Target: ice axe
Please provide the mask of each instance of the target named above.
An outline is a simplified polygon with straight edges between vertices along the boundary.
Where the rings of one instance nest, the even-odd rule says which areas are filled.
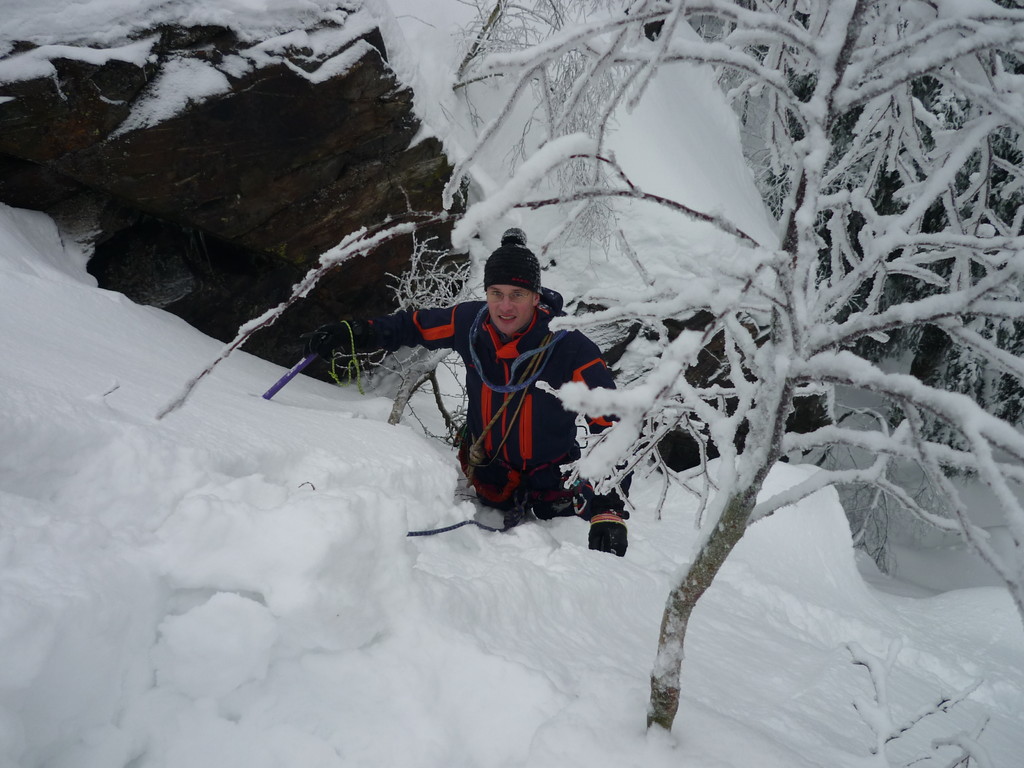
[[[293,378],[319,356],[315,353],[311,353],[297,363],[269,389],[261,396],[268,401]]]

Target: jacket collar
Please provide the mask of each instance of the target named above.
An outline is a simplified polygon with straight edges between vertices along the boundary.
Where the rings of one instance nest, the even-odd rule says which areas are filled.
[[[551,310],[543,305],[539,305],[534,313],[532,320],[525,328],[517,332],[508,338],[503,337],[492,324],[489,315],[485,319],[483,325],[489,336],[499,359],[515,359],[524,351],[532,349],[534,345],[530,344],[540,338],[540,334],[546,333],[547,325],[551,318]],[[519,350],[520,343],[526,338],[525,350]]]

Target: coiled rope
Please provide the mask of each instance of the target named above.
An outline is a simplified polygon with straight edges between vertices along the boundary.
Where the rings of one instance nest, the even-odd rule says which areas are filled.
[[[475,345],[475,340],[479,335],[482,322],[488,311],[488,306],[483,306],[471,326],[469,347],[473,363],[484,384],[493,391],[504,394],[519,392],[527,388],[537,381],[542,373],[547,361],[537,367],[534,373],[518,383],[503,385],[493,384],[485,375]],[[535,349],[522,353],[513,361],[509,374],[509,381],[514,381],[520,367],[533,357],[545,353],[566,335],[567,331],[563,329],[552,335],[549,334],[550,341],[543,343]]]
[[[341,321],[348,331],[351,352],[347,355],[349,359],[345,367],[345,372],[347,375],[347,381],[343,381],[336,368],[338,356],[332,356],[330,371],[329,372],[332,379],[340,386],[344,386],[355,381],[360,395],[365,395],[361,379],[361,366],[358,359],[352,326],[348,321]]]

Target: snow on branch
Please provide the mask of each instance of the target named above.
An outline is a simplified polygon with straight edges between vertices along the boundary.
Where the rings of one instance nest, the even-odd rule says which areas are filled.
[[[876,367],[866,365],[863,359],[848,351],[817,353],[796,368],[798,377],[810,381],[824,381],[851,386],[885,395],[895,401],[911,402],[920,405],[950,423],[969,427],[993,445],[1024,464],[1024,435],[1003,420],[989,414],[969,397],[956,392],[942,391],[927,385],[912,375],[884,372]]]
[[[1008,269],[999,270],[970,288],[953,294],[941,294],[901,303],[881,311],[857,313],[844,322],[811,330],[808,336],[808,349],[811,354],[846,345],[860,337],[884,332],[895,328],[944,321],[970,314],[1015,319],[1024,317],[1024,305],[1019,300],[985,301],[992,292],[1001,292],[1024,274],[1024,258]]]
[[[549,141],[518,168],[515,174],[501,190],[481,201],[472,205],[459,220],[452,232],[452,243],[455,248],[467,248],[471,239],[488,223],[499,219],[513,209],[532,191],[546,179],[554,168],[574,157],[593,153],[595,145],[592,139],[584,134],[574,134]]]
[[[840,110],[847,110],[922,76],[936,71],[960,59],[994,49],[1006,48],[1020,52],[1024,49],[1022,30],[1024,26],[1024,13],[1009,11],[983,19],[945,20],[934,24],[904,38],[894,45],[886,47],[865,46],[845,74],[836,96],[836,107]]]
[[[411,234],[422,226],[442,221],[447,218],[447,214],[411,213],[397,218],[407,220],[395,222],[390,220],[369,229],[363,228],[347,236],[336,246],[322,254],[316,267],[309,270],[302,280],[295,284],[289,297],[279,304],[241,326],[232,340],[225,345],[220,353],[213,361],[188,381],[180,392],[157,413],[156,419],[161,420],[183,406],[201,381],[211,373],[255,332],[271,325],[294,303],[307,295],[325,274],[336,266],[352,258],[369,253],[381,245],[402,236]]]
[[[1004,373],[1024,381],[1024,359],[1001,348],[979,333],[956,322],[945,320],[937,324],[951,336],[959,340],[963,345],[973,349],[982,355],[994,366]],[[1014,309],[1019,307],[1015,303],[1011,303]]]
[[[702,212],[663,196],[646,192],[631,181],[619,165],[613,159],[593,154],[592,159],[613,169],[614,177],[624,184],[624,188],[615,188],[606,186],[590,188],[578,188],[567,194],[541,199],[533,199],[523,200],[514,206],[519,208],[536,209],[557,205],[563,205],[582,200],[601,198],[631,198],[659,205],[684,215],[693,220],[707,223],[751,246],[762,245],[722,215]]]
[[[948,713],[951,709],[964,702],[980,687],[983,681],[979,680],[957,692],[939,694],[933,701],[904,717],[896,717],[890,693],[891,680],[902,646],[902,640],[894,639],[889,645],[885,658],[875,656],[857,642],[847,643],[846,648],[851,656],[853,664],[864,668],[868,673],[872,688],[872,697],[859,696],[854,699],[853,706],[872,733],[873,738],[869,750],[871,754],[884,757],[887,745],[905,736],[920,723],[939,714]]]

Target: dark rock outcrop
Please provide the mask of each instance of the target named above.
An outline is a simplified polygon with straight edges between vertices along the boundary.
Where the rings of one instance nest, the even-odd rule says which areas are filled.
[[[325,49],[243,44],[228,28],[167,28],[152,32],[147,55],[112,53],[47,58],[52,74],[0,83],[0,202],[49,212],[68,230],[89,234],[96,248],[88,268],[102,286],[120,291],[137,301],[166,308],[217,339],[231,339],[240,325],[280,302],[322,254],[351,232],[409,211],[437,211],[449,166],[437,140],[415,141],[420,126],[413,112],[412,93],[395,79],[379,31],[360,29],[347,38],[342,28],[316,30],[339,42]],[[408,237],[339,266],[274,325],[253,336],[246,350],[288,366],[299,356],[298,334],[328,320],[390,311],[387,273],[398,274],[407,266],[413,243]],[[446,245],[448,228],[440,225],[425,234]],[[32,55],[34,46],[23,43],[6,58]]]

